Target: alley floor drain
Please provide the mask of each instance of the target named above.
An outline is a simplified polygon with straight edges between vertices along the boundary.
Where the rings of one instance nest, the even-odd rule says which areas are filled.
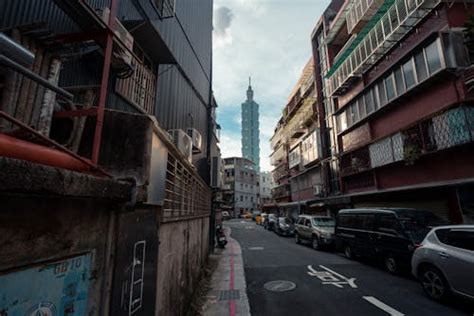
[[[274,281],[268,282],[264,284],[264,288],[269,291],[278,292],[283,292],[290,291],[296,288],[296,284],[290,281],[280,280],[276,280]]]

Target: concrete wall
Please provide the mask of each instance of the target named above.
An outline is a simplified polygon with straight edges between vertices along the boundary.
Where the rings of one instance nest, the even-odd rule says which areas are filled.
[[[209,217],[207,217],[168,222],[163,222],[160,227],[159,232],[158,266],[157,285],[157,291],[156,310],[155,315],[184,315],[201,274],[202,268],[207,259],[208,254],[209,236]]]
[[[59,314],[63,314],[67,307],[85,315],[104,315],[108,304],[102,295],[111,275],[112,268],[106,264],[114,227],[109,225],[114,214],[108,206],[91,200],[81,199],[42,197],[20,195],[4,196],[0,197],[0,222],[5,224],[0,227],[0,286],[3,298],[0,302],[0,312],[7,308],[12,314],[32,311],[40,301],[50,301],[55,307]],[[64,301],[69,288],[75,288],[71,295],[66,305]],[[76,262],[81,267],[72,272],[71,262]],[[70,279],[84,274],[83,282]],[[10,300],[16,300],[22,302],[11,307]],[[84,255],[91,259],[86,264]],[[57,281],[60,277],[65,281]]]

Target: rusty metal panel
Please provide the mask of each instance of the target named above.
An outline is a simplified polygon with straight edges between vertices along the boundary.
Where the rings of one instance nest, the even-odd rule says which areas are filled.
[[[135,210],[134,212],[122,213],[119,218],[118,238],[117,243],[118,247],[116,255],[111,305],[111,315],[119,316],[124,315],[155,315],[155,309],[158,248],[157,235],[158,237],[158,230],[157,209]]]
[[[346,151],[359,147],[360,145],[368,143],[371,139],[370,130],[368,123],[367,123],[363,125],[346,134],[342,136],[342,139],[343,151]]]
[[[0,314],[5,315],[69,315],[73,316],[86,315],[89,285],[91,277],[91,272],[92,254],[84,254],[63,260],[45,264],[6,274],[0,276],[0,287],[1,291],[0,302]]]

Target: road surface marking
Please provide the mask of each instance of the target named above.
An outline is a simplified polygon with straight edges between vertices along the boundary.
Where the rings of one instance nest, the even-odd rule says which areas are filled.
[[[229,243],[230,251],[230,261],[229,259],[230,271],[229,290],[234,290],[234,282],[235,277],[234,266],[234,255],[233,257],[234,252],[233,245]],[[229,316],[235,316],[236,314],[236,307],[235,300],[229,300]]]
[[[250,247],[247,249],[252,250],[262,250],[265,248],[263,247]]]
[[[370,296],[363,296],[363,298],[372,304],[383,310],[392,316],[404,316],[404,314],[387,305],[374,297]]]
[[[314,269],[310,264],[307,267],[309,271],[307,272],[309,276],[314,276],[321,280],[322,284],[329,285],[333,285],[339,288],[343,288],[345,284],[353,288],[357,288],[357,285],[355,283],[356,278],[348,278],[320,264],[319,267],[327,271],[318,271]]]

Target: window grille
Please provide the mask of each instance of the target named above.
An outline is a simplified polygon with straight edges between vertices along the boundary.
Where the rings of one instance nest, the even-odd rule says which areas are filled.
[[[435,141],[438,149],[443,149],[473,141],[473,134],[474,124],[472,126],[473,108],[458,107],[460,108],[453,109],[433,118],[433,128]]]

